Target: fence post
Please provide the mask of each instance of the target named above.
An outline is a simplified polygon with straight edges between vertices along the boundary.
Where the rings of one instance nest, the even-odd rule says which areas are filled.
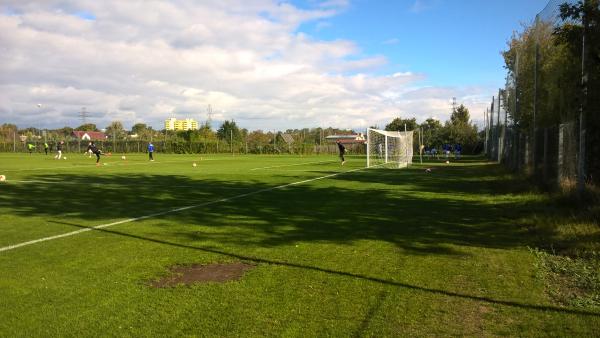
[[[546,184],[548,180],[548,153],[548,128],[544,128],[543,150],[543,178],[544,184]]]
[[[579,134],[579,152],[578,163],[577,186],[577,194],[581,197],[585,188],[585,177],[586,173],[585,162],[585,147],[586,137],[585,118],[587,99],[587,83],[588,77],[586,64],[587,60],[587,49],[586,38],[588,29],[587,25],[588,25],[587,11],[589,7],[589,0],[583,0],[582,29],[583,27],[582,42],[582,74],[581,78],[582,90],[582,99],[580,107],[579,126],[580,133]]]

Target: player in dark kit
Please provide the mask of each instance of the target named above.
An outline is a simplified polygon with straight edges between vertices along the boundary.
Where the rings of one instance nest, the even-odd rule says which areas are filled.
[[[94,142],[90,142],[88,146],[87,151],[90,151],[95,154],[97,158],[96,165],[98,166],[99,164],[101,152],[97,147]]]
[[[342,160],[341,164],[344,165],[345,163],[345,161],[344,154],[346,150],[344,145],[339,141],[339,140],[335,142],[337,143],[339,150],[339,155],[341,160]]]

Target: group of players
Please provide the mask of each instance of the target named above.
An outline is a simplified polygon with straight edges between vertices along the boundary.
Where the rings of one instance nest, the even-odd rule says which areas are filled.
[[[435,158],[439,159],[440,154],[444,156],[447,159],[449,159],[451,154],[454,153],[454,159],[460,159],[462,151],[462,147],[460,143],[454,145],[448,144],[443,144],[441,148],[441,152],[438,152],[437,147],[424,147],[424,154],[429,158],[435,157]]]
[[[90,157],[91,157],[93,153],[96,157],[96,165],[99,166],[102,152],[93,141],[90,141],[86,150]],[[53,158],[59,160],[63,158],[63,154],[62,153],[64,145],[64,141],[61,141],[56,144],[56,149],[57,153]],[[147,147],[149,158],[150,161],[154,161],[153,152],[154,154],[154,146],[151,141]],[[30,154],[32,154],[33,150],[36,146],[30,143],[27,146]],[[49,147],[48,143],[44,143],[44,149],[46,156],[50,147]]]

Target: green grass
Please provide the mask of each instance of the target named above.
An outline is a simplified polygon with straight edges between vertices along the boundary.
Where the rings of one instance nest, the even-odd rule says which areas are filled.
[[[263,156],[159,155],[150,164],[144,155],[128,155],[125,162],[117,156],[103,158],[107,166],[95,167],[91,158],[67,153],[68,160],[57,161],[40,154],[0,154],[0,172],[9,178],[0,188],[0,247],[187,206],[195,207],[0,252],[0,336],[303,336],[586,336],[598,335],[600,312],[593,304],[560,302],[552,295],[536,250],[550,233],[540,230],[538,220],[555,212],[553,197],[532,192],[525,182],[506,173],[501,167],[471,157],[452,164],[428,163],[401,170],[383,169],[355,170],[364,166],[365,158],[351,157],[343,168],[335,157]],[[149,282],[166,275],[172,265],[241,261],[257,265],[240,280],[223,283],[206,283],[158,289],[149,287]],[[334,174],[338,175],[275,189],[270,188]],[[588,232],[573,234],[565,243],[594,231],[593,224]],[[433,173],[424,173],[424,167],[433,167]]]

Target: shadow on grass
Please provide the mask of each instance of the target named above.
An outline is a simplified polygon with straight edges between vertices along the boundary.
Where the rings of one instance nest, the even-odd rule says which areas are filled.
[[[354,273],[308,265],[249,256],[210,247],[181,243],[199,240],[213,240],[223,247],[234,245],[242,247],[275,247],[301,242],[325,242],[349,244],[359,240],[374,240],[392,243],[409,255],[466,255],[452,246],[471,246],[491,248],[508,248],[526,245],[529,240],[520,227],[513,225],[515,208],[529,210],[536,207],[535,203],[525,206],[508,201],[500,204],[477,200],[476,195],[514,184],[506,181],[503,176],[490,175],[483,166],[440,167],[440,175],[428,175],[419,170],[368,170],[342,174],[329,178],[330,183],[293,185],[278,188],[265,182],[244,180],[230,181],[191,178],[183,175],[119,174],[104,176],[89,174],[42,175],[29,177],[32,183],[3,184],[0,193],[0,207],[21,217],[36,216],[54,218],[48,221],[80,228],[87,227],[71,222],[63,222],[65,218],[77,218],[100,222],[165,212],[155,217],[168,222],[161,239],[105,229],[94,230],[160,244],[217,254],[251,262],[285,266],[371,281],[377,283],[442,295],[527,309],[599,316],[592,312],[506,301],[425,287]],[[228,229],[225,234],[202,232],[197,226]],[[176,212],[175,207],[192,206],[185,212]],[[437,193],[450,192],[453,197]],[[352,183],[349,187],[339,182]],[[472,196],[466,202],[464,196]]]
[[[383,184],[374,189],[370,183],[348,187],[312,184],[292,185],[279,188],[260,181],[223,181],[211,179],[193,179],[187,176],[173,175],[126,174],[107,176],[96,176],[88,174],[73,174],[33,176],[30,183],[4,185],[0,198],[0,206],[22,217],[35,216],[51,217],[58,219],[75,217],[92,221],[106,221],[167,212],[168,221],[173,224],[194,224],[213,227],[229,227],[227,234],[207,233],[188,226],[178,233],[171,229],[168,235],[182,237],[187,240],[203,240],[210,239],[226,244],[272,247],[304,241],[342,243],[349,244],[357,240],[378,240],[392,243],[406,252],[415,255],[466,255],[450,246],[454,245],[499,248],[507,248],[526,245],[528,240],[522,236],[524,230],[511,223],[508,213],[512,206],[508,204],[492,204],[472,198],[465,200],[466,195],[476,196],[485,186],[487,182],[455,182],[411,171],[383,170],[369,170],[342,174],[328,179]],[[168,212],[176,207],[193,206],[189,211],[177,213]],[[465,175],[455,172],[453,180],[465,179]],[[251,230],[254,236],[240,232],[239,227]],[[452,192],[452,196],[434,194],[444,190]]]
[[[168,215],[174,223],[181,222],[219,227],[246,225],[257,232],[258,236],[206,234],[189,228],[178,234],[191,240],[212,236],[214,240],[242,245],[275,246],[302,241],[323,241],[350,244],[353,240],[370,239],[393,243],[407,252],[417,255],[464,255],[447,245],[477,246],[499,248],[519,246],[527,243],[520,229],[509,221],[518,208],[508,203],[491,204],[476,200],[472,196],[505,192],[518,184],[506,184],[499,172],[499,166],[475,165],[476,159],[466,159],[458,166],[436,166],[431,174],[426,174],[423,169],[372,169],[344,174],[328,178],[333,181],[355,183],[352,187],[305,185],[295,185],[273,190],[273,186],[259,180],[226,181],[211,179],[198,179],[183,175],[131,174],[104,175],[99,167],[100,173],[35,175],[29,177],[30,183],[7,184],[0,187],[0,206],[22,217],[37,216],[58,218],[73,217],[96,221],[103,221],[147,215],[183,206],[203,204],[230,197],[229,203],[213,203],[200,212],[173,214]],[[331,175],[331,171],[313,171],[311,175]],[[534,205],[530,205],[520,210],[530,211]],[[306,179],[300,174],[296,180]],[[268,193],[254,193],[271,189]],[[281,178],[289,182],[290,176]],[[465,200],[463,196],[471,196],[470,200]]]
[[[391,286],[398,287],[441,295],[513,307],[525,309],[556,312],[568,314],[573,314],[600,317],[600,313],[588,311],[572,309],[568,309],[552,306],[535,305],[509,301],[498,300],[487,297],[474,296],[455,292],[424,287],[370,276],[307,265],[282,261],[273,260],[243,255],[226,251],[178,243],[121,232],[120,231],[98,228],[92,228],[72,223],[62,222],[55,222],[61,224],[70,225],[76,227],[110,234],[117,235],[169,246],[200,251],[208,253],[222,255],[228,257],[259,264],[268,264],[308,270],[321,272],[340,276],[360,279]],[[367,328],[370,316],[374,314],[385,298],[386,293],[381,293],[376,305],[370,311],[361,326],[362,331]]]

